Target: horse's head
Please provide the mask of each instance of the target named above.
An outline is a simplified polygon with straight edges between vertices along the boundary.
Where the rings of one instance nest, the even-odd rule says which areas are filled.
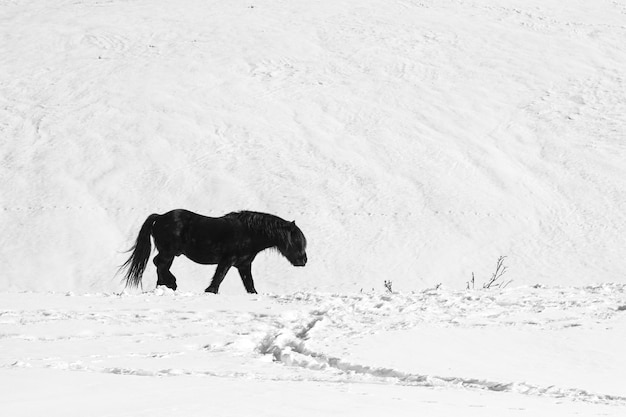
[[[296,226],[295,222],[290,222],[286,227],[283,243],[282,241],[277,247],[281,254],[286,257],[293,266],[305,266],[307,261],[306,248],[307,242],[305,237],[301,230]]]

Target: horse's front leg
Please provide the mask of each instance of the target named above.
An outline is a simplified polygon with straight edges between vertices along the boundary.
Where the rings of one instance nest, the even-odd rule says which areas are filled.
[[[247,292],[253,294],[257,294],[257,291],[255,289],[253,280],[251,272],[251,264],[248,264],[238,267],[238,270],[244,286]]]
[[[232,262],[228,261],[221,261],[218,265],[209,287],[205,289],[205,292],[208,292],[212,293],[217,294],[221,283],[225,277],[228,271],[232,267]]]

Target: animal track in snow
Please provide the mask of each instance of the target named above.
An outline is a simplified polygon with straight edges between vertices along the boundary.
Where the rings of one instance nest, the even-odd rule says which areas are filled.
[[[264,355],[271,355],[274,361],[292,367],[327,372],[331,381],[341,376],[354,382],[372,382],[427,387],[441,387],[486,390],[555,398],[565,398],[585,402],[618,405],[626,405],[626,397],[618,395],[598,394],[583,389],[555,386],[542,386],[526,382],[504,382],[481,378],[441,376],[401,371],[397,369],[355,363],[311,349],[306,345],[309,338],[318,341],[330,335],[324,333],[316,334],[314,330],[319,323],[336,329],[354,328],[363,325],[359,332],[347,332],[347,337],[359,337],[365,332],[410,327],[422,320],[432,320],[440,325],[501,326],[542,326],[548,329],[555,327],[565,330],[569,328],[583,326],[581,316],[590,315],[601,321],[611,318],[620,310],[620,301],[624,296],[624,286],[600,286],[574,290],[554,290],[549,301],[532,291],[526,296],[508,300],[504,292],[492,293],[488,291],[451,294],[434,291],[409,295],[380,295],[372,294],[348,296],[337,295],[324,297],[308,294],[276,298],[283,301],[308,300],[323,304],[322,299],[326,298],[327,304],[311,311],[309,317],[303,317],[300,323],[269,332],[257,346],[257,351]],[[457,320],[430,305],[425,308],[409,310],[409,306],[424,303],[430,296],[445,310],[458,309],[466,314],[470,312],[487,320],[480,322]],[[549,313],[544,322],[534,317],[535,321],[514,319],[523,311],[532,316],[542,315],[546,311],[544,307],[554,312],[566,311],[564,315]],[[365,317],[368,313],[377,316],[378,320]],[[607,293],[614,296],[612,300],[606,300]],[[464,308],[458,305],[464,303],[469,304]],[[393,316],[404,316],[400,321]],[[590,293],[599,297],[589,297]],[[488,308],[489,315],[484,314]]]

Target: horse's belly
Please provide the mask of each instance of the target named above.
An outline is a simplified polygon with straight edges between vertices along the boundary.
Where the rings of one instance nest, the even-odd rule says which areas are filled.
[[[191,251],[186,251],[182,253],[186,256],[186,257],[195,262],[201,264],[218,264],[222,257],[215,253],[207,252],[202,253],[198,253]]]

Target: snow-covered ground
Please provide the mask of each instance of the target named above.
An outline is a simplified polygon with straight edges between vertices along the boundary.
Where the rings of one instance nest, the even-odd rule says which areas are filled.
[[[406,294],[382,293],[333,294],[311,293],[219,296],[158,290],[141,294],[1,294],[0,382],[3,394],[0,405],[11,416],[49,415],[51,409],[64,416],[147,415],[330,415],[378,415],[391,412],[395,415],[487,415],[492,416],[623,415],[626,405],[626,384],[622,384],[626,361],[623,351],[626,334],[626,285],[607,285],[572,288],[522,288],[486,291],[451,291],[434,289]]]
[[[178,0],[0,0],[0,415],[152,415],[399,415],[486,416],[624,415],[626,407],[626,273],[626,0],[541,0]],[[179,293],[159,289],[151,262],[144,277],[144,292],[125,292],[116,273],[146,216],[180,207],[215,216],[242,209],[266,211],[297,222],[308,238],[308,265],[297,269],[273,252],[258,257],[253,266],[258,296],[245,296],[239,278],[231,271],[216,297],[203,294],[214,268],[176,259]],[[506,255],[505,289],[481,290],[501,255]],[[394,293],[385,292],[384,280],[392,281]],[[474,273],[477,289],[465,289]]]

